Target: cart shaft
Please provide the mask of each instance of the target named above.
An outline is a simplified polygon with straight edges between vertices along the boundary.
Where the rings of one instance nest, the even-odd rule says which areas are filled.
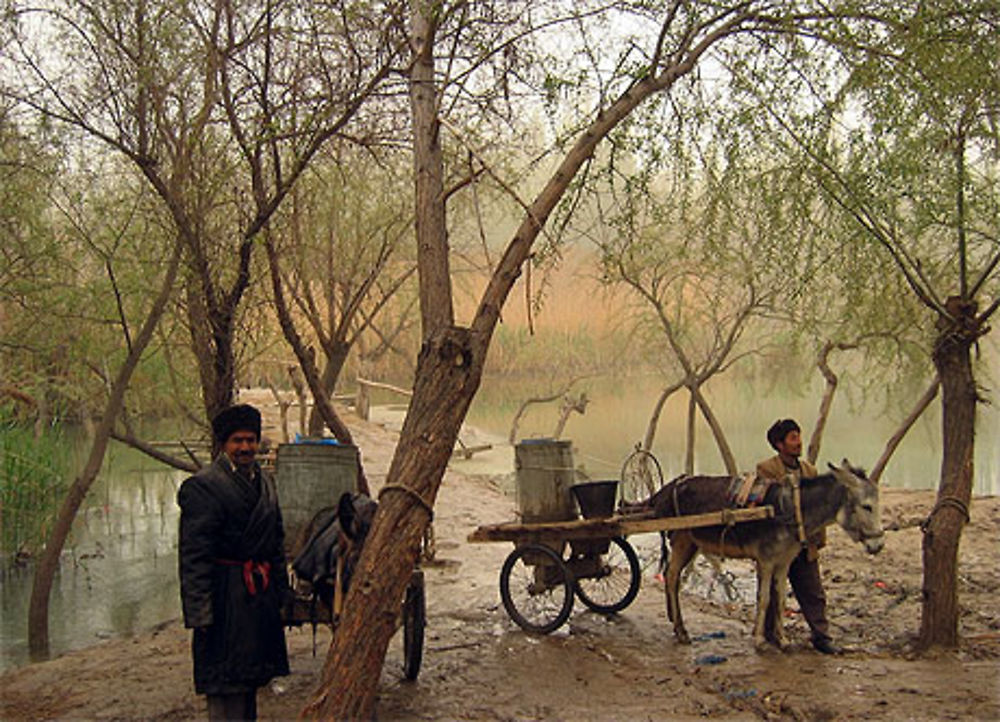
[[[768,505],[754,508],[723,510],[700,514],[671,517],[651,517],[643,515],[617,515],[602,519],[584,519],[558,522],[522,523],[511,522],[493,525],[480,526],[467,537],[470,543],[555,541],[562,540],[608,538],[637,534],[712,526],[722,526],[749,521],[769,519],[774,517],[774,508]]]

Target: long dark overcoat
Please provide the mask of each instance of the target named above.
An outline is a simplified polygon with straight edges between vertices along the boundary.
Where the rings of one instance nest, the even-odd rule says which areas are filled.
[[[215,695],[240,693],[266,684],[272,677],[289,674],[286,646],[280,611],[289,591],[283,546],[284,531],[273,479],[256,467],[255,479],[249,480],[235,470],[228,458],[221,453],[215,462],[187,480],[180,487],[177,500],[181,510],[179,545],[179,572],[185,626],[195,630],[192,644],[195,688],[198,693]]]

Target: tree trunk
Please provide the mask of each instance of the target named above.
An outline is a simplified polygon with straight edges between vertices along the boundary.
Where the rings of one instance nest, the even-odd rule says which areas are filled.
[[[835,343],[829,340],[818,353],[817,365],[826,381],[826,386],[821,400],[820,409],[811,435],[806,457],[809,462],[815,465],[821,447],[823,435],[837,387],[839,383],[838,377],[829,365],[829,355],[834,350],[847,350],[857,348],[857,344]]]
[[[279,409],[280,425],[282,437],[281,443],[289,443],[290,439],[288,421],[290,401],[283,399],[280,392],[271,379],[268,376],[265,380]]]
[[[954,647],[958,645],[958,621],[959,615],[957,573],[959,542],[964,525],[967,521],[973,478],[974,438],[977,396],[970,351],[976,336],[974,326],[974,305],[959,303],[949,298],[948,309],[954,313],[954,320],[945,320],[933,352],[933,360],[941,382],[943,453],[940,482],[936,504],[923,526],[923,604],[918,645],[922,650],[935,645]]]
[[[236,381],[235,366],[235,358],[233,344],[234,324],[231,318],[211,318],[212,334],[213,366],[211,394],[206,400],[206,406],[209,421],[219,413],[233,404]]]
[[[413,397],[387,477],[386,486],[379,495],[380,506],[370,534],[365,543],[355,578],[363,581],[350,587],[343,615],[324,667],[322,685],[303,712],[304,717],[323,719],[371,719],[374,711],[375,683],[380,677],[386,650],[394,629],[402,597],[420,549],[420,541],[431,517],[426,507],[432,507],[463,420],[480,381],[484,358],[473,358],[468,329],[449,328],[425,342],[419,357]],[[405,485],[409,492],[403,491],[396,485]],[[416,502],[414,494],[424,501]]]
[[[437,11],[428,4],[414,3],[411,12],[412,43],[416,50],[409,83],[414,128],[415,226],[418,249],[417,266],[421,315],[424,339],[429,339],[436,331],[452,326],[454,315],[451,292],[450,264],[445,215],[444,164],[440,134],[441,124],[437,115],[438,105],[434,60]]]
[[[738,467],[721,425],[700,390],[700,385],[692,389],[699,408],[709,426],[726,469],[726,473],[732,476],[739,475]]]
[[[695,386],[689,387],[689,400],[686,419],[686,442],[685,465],[685,474],[690,476],[694,474],[695,454],[696,416],[697,403],[695,397]]]
[[[648,422],[646,431],[641,448],[646,451],[651,451],[662,410],[670,396],[678,390],[683,387],[683,382],[679,382],[665,388],[661,393],[657,400]]]
[[[560,415],[552,436],[555,439],[560,439],[570,414],[575,411],[583,415],[589,402],[585,392],[582,392],[579,397],[574,398],[567,395],[564,399],[560,409]]]
[[[212,280],[201,239],[180,224],[188,222],[185,218],[176,222],[189,253],[189,267],[192,277],[187,284],[188,317],[194,352],[197,361],[202,390],[202,397],[208,423],[220,412],[233,404],[236,384],[236,364],[234,342],[238,307],[249,283],[253,241],[245,238],[239,247],[236,275],[232,286],[227,292]],[[213,442],[213,456],[218,451]]]
[[[307,433],[307,404],[304,385],[300,369],[294,365],[288,366],[288,373],[295,392],[298,403],[299,415],[299,433],[303,435]]]
[[[204,464],[199,460],[193,457],[190,462],[164,452],[145,441],[136,437],[128,426],[124,433],[112,428],[110,438],[137,450],[169,467],[193,474],[202,468]],[[96,427],[93,433],[97,433]]]
[[[909,414],[889,440],[882,454],[873,467],[869,477],[872,482],[879,483],[880,478],[891,457],[904,437],[937,395],[940,385],[940,379],[936,379],[918,401]]]
[[[201,396],[205,414],[201,422],[207,427],[208,423],[213,417],[210,412],[210,400],[214,395],[214,381],[212,371],[213,365],[211,347],[211,336],[208,329],[207,310],[204,299],[198,294],[196,282],[188,279],[185,284],[186,311],[189,332],[191,339],[191,348],[195,357],[201,390]]]
[[[320,384],[326,395],[325,398],[330,399],[333,393],[335,386],[350,350],[350,346],[342,342],[335,342],[332,352],[324,350],[326,361],[320,380]],[[324,423],[318,403],[314,403],[309,416],[308,427],[308,436],[319,436],[323,435]]]
[[[49,652],[48,610],[51,588],[63,549],[78,511],[90,487],[100,471],[115,421],[121,410],[131,377],[151,339],[173,289],[182,249],[178,242],[170,262],[161,288],[113,383],[101,420],[97,427],[85,466],[68,490],[49,539],[39,559],[33,582],[28,620],[29,649],[33,659],[47,658]]]
[[[232,342],[233,324],[208,307],[195,288],[189,285],[187,289],[188,309],[188,319],[193,349],[197,363],[206,421],[210,422],[218,413],[233,404],[235,383],[235,361]],[[213,448],[213,456],[218,449]]]
[[[568,394],[574,384],[581,377],[575,377],[559,390],[546,396],[529,398],[523,401],[513,418],[508,436],[509,443],[513,446],[516,442],[517,431],[521,419],[530,405],[541,403],[548,403],[556,400]]]

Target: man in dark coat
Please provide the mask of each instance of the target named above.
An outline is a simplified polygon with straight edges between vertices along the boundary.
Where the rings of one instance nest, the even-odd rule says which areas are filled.
[[[290,594],[283,548],[284,534],[274,481],[254,460],[260,441],[261,415],[250,405],[237,405],[221,411],[212,422],[214,438],[221,449],[212,464],[183,482],[177,495],[180,508],[179,573],[185,626],[194,629],[192,647],[195,691],[207,696],[209,720],[256,719],[256,689],[289,672],[281,609]]]
[[[818,560],[818,550],[825,546],[826,538],[825,530],[821,530],[807,540],[807,544],[793,561],[788,572],[788,579],[804,617],[811,630],[811,641],[816,650],[826,654],[840,653],[840,648],[832,642],[829,632],[829,623],[826,616],[826,599],[823,587]],[[769,479],[782,480],[791,475],[798,479],[817,477],[817,470],[809,461],[799,458],[802,451],[801,429],[793,419],[781,419],[774,423],[767,432],[767,441],[778,453],[774,456],[759,462],[756,469],[758,476]],[[777,605],[777,599],[772,594],[771,603],[766,616],[765,633],[770,639],[773,635]]]

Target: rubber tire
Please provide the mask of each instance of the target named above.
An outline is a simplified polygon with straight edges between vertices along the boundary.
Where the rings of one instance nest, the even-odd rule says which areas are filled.
[[[559,555],[547,546],[531,544],[517,548],[508,556],[503,565],[500,576],[500,593],[503,604],[510,617],[525,631],[536,634],[547,634],[557,629],[567,621],[570,615],[574,601],[573,582],[572,575]],[[542,624],[535,624],[521,614],[510,594],[510,576],[514,566],[528,552],[541,554],[549,558],[553,566],[562,572],[561,586],[563,590],[563,599],[559,611],[553,618]]]
[[[574,581],[575,595],[591,610],[598,613],[608,615],[616,613],[625,609],[633,602],[639,590],[641,579],[641,569],[637,554],[629,542],[621,537],[614,537],[609,541],[620,548],[625,554],[630,570],[630,581],[628,589],[621,599],[611,604],[602,604],[590,599],[582,587],[579,579]]]
[[[423,571],[414,572],[414,577],[405,592],[403,611],[403,637],[404,675],[407,680],[414,681],[419,674],[422,661],[426,622],[426,602]]]

